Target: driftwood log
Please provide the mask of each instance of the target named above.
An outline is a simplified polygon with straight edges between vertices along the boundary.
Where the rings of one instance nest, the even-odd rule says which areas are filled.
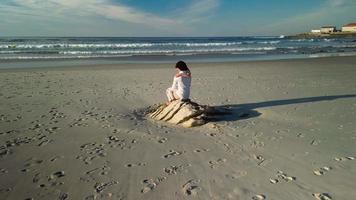
[[[163,104],[157,106],[153,106],[148,112],[147,116],[155,120],[162,121],[178,125],[185,127],[191,127],[200,126],[206,124],[212,116],[217,115],[226,114],[230,114],[226,111],[221,111],[209,106],[201,105],[191,101],[184,101],[176,100],[167,105]]]

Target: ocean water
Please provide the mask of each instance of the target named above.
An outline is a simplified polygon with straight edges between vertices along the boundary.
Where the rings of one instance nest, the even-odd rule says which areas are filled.
[[[167,62],[179,59],[185,59],[193,61],[218,61],[231,60],[235,61],[244,60],[283,59],[305,57],[314,57],[356,54],[356,39],[289,39],[282,37],[191,37],[177,38],[157,37],[151,38],[139,37],[141,38],[115,37],[111,38],[107,37],[100,38],[82,37],[44,37],[6,38],[2,37],[0,40],[0,64],[9,61],[17,62],[32,61],[43,61],[64,60],[77,61],[78,63],[93,62],[89,60],[98,59],[106,63],[123,62]]]

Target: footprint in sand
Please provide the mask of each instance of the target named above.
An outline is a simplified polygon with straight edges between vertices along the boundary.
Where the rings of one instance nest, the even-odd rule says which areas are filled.
[[[330,195],[326,193],[313,193],[312,195],[318,200],[331,200],[332,199]]]
[[[106,153],[107,148],[105,148],[105,144],[100,144],[93,142],[95,143],[87,143],[80,146],[80,149],[82,153],[75,158],[81,160],[88,165],[92,163],[92,160],[107,156],[107,151]]]
[[[6,168],[1,168],[0,171],[1,174],[5,174],[8,173],[8,170],[4,169]]]
[[[80,177],[80,181],[85,182],[90,182],[94,180],[100,180],[104,177],[109,177],[106,175],[108,175],[111,169],[112,168],[106,165],[102,165],[104,166],[94,168],[89,170],[90,171],[86,171],[84,175]]]
[[[296,180],[296,177],[290,176],[289,176],[285,173],[282,171],[278,171],[277,173],[277,177],[282,179],[283,180],[287,182],[294,181]]]
[[[50,139],[45,139],[41,141],[38,143],[38,146],[44,146],[54,141]]]
[[[24,166],[26,168],[21,169],[22,172],[27,172],[31,170],[31,168],[35,166],[43,163],[43,160],[40,160],[35,158],[31,158],[27,160]]]
[[[142,166],[146,166],[146,163],[135,163],[137,164],[133,163],[129,163],[124,166],[130,168],[133,167]]]
[[[266,196],[262,194],[259,194],[254,196],[253,195],[252,200],[262,200],[266,199]]]
[[[141,193],[146,193],[155,189],[157,185],[154,181],[150,179],[151,180],[145,180],[142,182],[146,184],[144,187],[141,191]]]
[[[301,138],[305,137],[303,133],[299,133],[298,132],[297,137]]]
[[[70,127],[76,127],[74,126],[83,127],[88,127],[89,125],[89,124],[85,122],[90,118],[77,118],[79,119],[75,119],[74,122],[70,123],[69,126]]]
[[[225,177],[228,178],[233,179],[237,179],[243,177],[247,175],[247,171],[242,170],[240,171],[236,171],[230,174],[226,174]]]
[[[35,174],[32,180],[33,183],[38,183],[39,182],[41,178],[41,174],[40,173],[36,173],[38,174]]]
[[[11,149],[7,147],[3,146],[1,147],[0,148],[0,158],[2,158],[9,155],[13,153],[12,149]]]
[[[59,171],[55,172],[47,177],[48,185],[53,186],[65,184],[63,182],[59,182],[58,179],[59,179],[65,176],[65,175],[64,171]]]
[[[320,176],[325,174],[327,172],[331,170],[333,168],[326,166],[324,167],[323,167],[319,169],[313,171],[314,175]]]
[[[257,149],[257,148],[261,148],[265,146],[265,143],[262,141],[257,140],[253,140],[253,142],[252,140],[250,146]]]
[[[185,195],[189,196],[193,196],[197,195],[197,192],[202,189],[198,186],[198,185],[200,181],[200,180],[191,179],[182,186],[183,192]]]
[[[169,158],[175,156],[181,155],[183,152],[184,154],[184,152],[172,150],[171,149],[169,153],[164,155],[163,157],[165,158]]]
[[[194,151],[195,153],[208,152],[210,151],[210,149],[206,149],[205,148],[201,149],[195,149]]]
[[[149,192],[153,190],[161,183],[168,178],[164,177],[157,177],[155,180],[151,179],[147,179],[143,180],[143,182],[141,183],[145,184],[145,185],[141,191],[141,193],[145,193]]]
[[[65,172],[63,171],[58,171],[52,174],[48,177],[48,180],[52,180],[56,178],[60,178],[65,176]]]
[[[315,140],[315,139],[311,141],[310,144],[310,145],[315,146],[320,144],[322,142],[319,140]]]
[[[67,197],[69,197],[68,193],[62,192],[60,192],[60,194],[58,198],[58,200],[65,200],[70,199]]]
[[[270,183],[273,184],[275,184],[279,182],[279,180],[277,179],[270,179]]]
[[[335,157],[334,160],[337,161],[342,161],[351,160],[355,160],[355,157],[351,156],[346,156],[348,157]]]
[[[133,148],[133,144],[134,146],[137,142],[137,140],[135,139],[130,140],[132,141],[126,141],[126,139],[121,139],[118,137],[113,135],[106,138],[106,144],[107,144],[112,148],[117,148],[117,147],[121,149],[122,150],[129,149]]]
[[[157,141],[160,143],[164,143],[169,139],[166,138],[162,138]]]
[[[254,155],[256,154],[253,155],[254,159],[258,161],[258,165],[261,165],[265,160],[265,158],[261,155]]]
[[[130,164],[127,164],[124,166],[130,168],[136,166],[135,164],[128,163]]]
[[[119,183],[117,182],[119,181],[108,181],[110,182],[100,183],[96,183],[94,187],[97,193],[100,193],[108,187],[112,186]]]
[[[221,165],[227,161],[228,160],[224,158],[220,158],[215,161],[211,161],[213,160],[209,161],[210,167],[211,168],[213,169],[219,166],[220,165]]]
[[[169,175],[176,175],[177,173],[181,173],[187,170],[185,168],[192,166],[190,165],[192,164],[183,164],[185,165],[180,165],[178,166],[172,165],[163,169],[165,173],[167,173]]]
[[[53,186],[62,185],[65,183],[57,181],[59,180],[59,179],[65,176],[65,172],[63,171],[58,171],[46,176],[40,173],[36,173],[32,179],[32,182],[36,184],[38,183],[39,184],[38,187],[43,188],[47,187],[48,186]]]
[[[64,156],[55,156],[49,159],[50,162],[55,162],[56,160],[64,158]]]

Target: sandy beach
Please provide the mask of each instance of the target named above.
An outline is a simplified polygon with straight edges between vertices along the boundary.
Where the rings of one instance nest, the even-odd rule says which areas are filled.
[[[175,64],[131,64],[51,68],[15,69],[0,70],[0,199],[18,200],[25,199],[89,199],[153,199],[200,199],[204,200],[241,199],[296,199],[304,200],[311,199],[354,199],[356,195],[356,57],[331,57],[325,58],[272,61],[196,63],[189,64],[193,77],[191,94],[192,100],[201,104],[227,108],[233,111],[232,115],[222,117],[200,127],[188,128],[148,120],[141,114],[148,106],[166,101],[165,90],[171,85]],[[239,113],[248,113],[242,119]]]

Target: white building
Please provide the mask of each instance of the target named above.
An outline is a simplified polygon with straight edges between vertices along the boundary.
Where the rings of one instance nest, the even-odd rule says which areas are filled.
[[[320,32],[323,33],[329,33],[336,32],[336,27],[334,26],[323,26],[322,28],[321,26]]]
[[[356,32],[356,23],[350,23],[348,24],[343,26],[342,28],[342,32]]]
[[[310,31],[312,32],[310,33],[312,33],[316,34],[321,33],[320,29],[314,29]]]

